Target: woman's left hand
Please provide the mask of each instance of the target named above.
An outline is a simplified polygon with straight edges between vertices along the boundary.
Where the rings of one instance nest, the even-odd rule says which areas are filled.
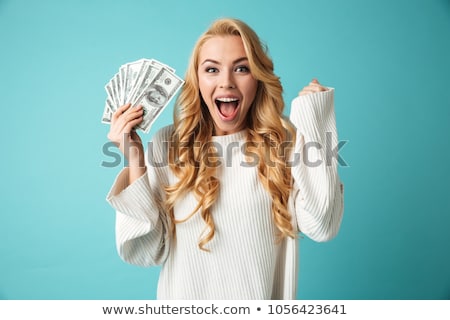
[[[309,84],[302,89],[299,93],[300,96],[318,92],[327,91],[328,89],[320,84],[317,79],[313,79]]]

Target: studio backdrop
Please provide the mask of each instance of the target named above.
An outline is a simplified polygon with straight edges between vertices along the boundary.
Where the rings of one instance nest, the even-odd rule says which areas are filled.
[[[115,246],[115,213],[105,199],[116,175],[124,166],[123,161],[114,166],[104,166],[112,159],[106,152],[108,126],[100,122],[106,97],[104,86],[122,64],[142,58],[155,58],[173,67],[183,77],[195,41],[215,18],[236,17],[248,23],[267,45],[284,88],[285,114],[289,113],[291,100],[314,78],[335,89],[335,105],[342,161],[339,170],[345,189],[345,210],[341,230],[336,238],[326,243],[316,243],[306,238],[300,239],[299,299],[450,299],[450,80],[450,2],[446,0],[360,1],[356,0],[280,1],[176,1],[126,0],[64,1],[0,0],[0,93],[1,111],[0,299],[155,299],[159,268],[142,268],[126,264],[118,257]],[[172,122],[173,100],[142,139],[147,143],[156,130]]]

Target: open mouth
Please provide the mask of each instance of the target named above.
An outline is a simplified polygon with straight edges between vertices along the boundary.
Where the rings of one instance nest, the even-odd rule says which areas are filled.
[[[224,120],[233,120],[237,113],[240,101],[236,98],[230,97],[221,97],[214,100],[220,114]]]

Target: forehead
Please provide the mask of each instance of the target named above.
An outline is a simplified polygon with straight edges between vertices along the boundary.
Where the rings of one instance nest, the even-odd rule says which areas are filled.
[[[205,41],[205,42],[200,49],[199,56],[199,62],[201,63],[205,60],[210,59],[221,62],[233,61],[238,58],[247,57],[245,50],[242,40],[240,36],[235,36],[231,35],[229,36],[215,36]]]

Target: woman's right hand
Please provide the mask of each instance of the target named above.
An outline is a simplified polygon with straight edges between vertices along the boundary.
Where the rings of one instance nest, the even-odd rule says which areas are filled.
[[[118,108],[112,116],[111,121],[110,130],[107,136],[109,140],[113,142],[117,146],[127,159],[130,167],[144,167],[144,152],[141,138],[139,136],[133,128],[143,121],[143,106],[138,106],[132,108],[130,102]]]

